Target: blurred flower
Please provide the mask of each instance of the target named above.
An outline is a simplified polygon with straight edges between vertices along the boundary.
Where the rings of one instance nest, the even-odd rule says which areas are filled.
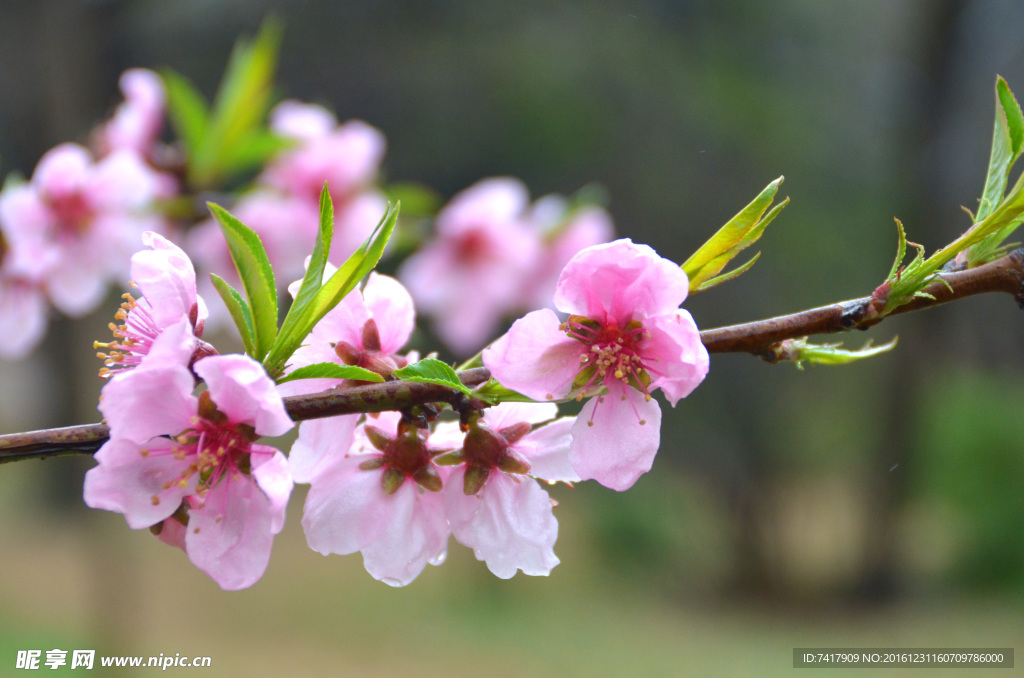
[[[9,246],[14,249],[27,248],[36,255],[22,267],[22,274],[42,281],[48,298],[60,311],[73,316],[81,316],[93,310],[103,298],[110,278],[125,278],[128,260],[144,231],[166,231],[165,219],[151,210],[154,201],[172,195],[175,189],[173,178],[150,169],[133,151],[117,151],[95,163],[83,147],[68,143],[50,150],[40,161],[29,183],[7,186],[0,195],[0,223]]]
[[[514,323],[510,331],[482,353],[484,363],[501,384],[538,400],[551,400],[578,393],[580,398],[602,387],[608,393],[592,397],[584,406],[573,427],[570,460],[578,475],[617,490],[627,490],[652,464],[660,442],[661,410],[649,393],[661,387],[672,406],[698,386],[708,371],[709,361],[691,314],[678,308],[689,292],[687,278],[678,265],[657,255],[652,248],[625,239],[589,248],[574,256],[560,276],[554,299],[557,309],[571,315],[565,324],[549,309],[532,312]]]
[[[439,565],[446,555],[449,532],[442,492],[444,470],[433,464],[432,457],[455,446],[450,424],[438,432],[434,441],[426,430],[403,424],[399,412],[387,412],[356,427],[357,414],[304,422],[290,456],[295,481],[310,483],[302,522],[310,548],[325,555],[362,552],[365,568],[373,577],[392,586],[405,586],[418,576],[428,562]]]
[[[473,549],[477,558],[486,562],[492,573],[501,578],[511,578],[519,568],[527,575],[547,575],[559,562],[553,551],[559,528],[553,514],[553,501],[532,477],[570,482],[579,480],[568,461],[573,418],[562,418],[531,432],[531,426],[553,419],[558,415],[557,405],[544,403],[505,403],[484,411],[481,419],[472,425],[461,450],[445,457],[466,462],[454,468],[445,485],[445,506],[452,532],[458,541]]]
[[[117,150],[131,150],[143,158],[151,158],[164,123],[166,96],[162,80],[158,74],[145,69],[135,68],[124,72],[118,82],[125,100],[116,109],[113,115],[96,133],[96,146],[101,157]]]
[[[132,529],[163,525],[167,518],[188,524],[183,543],[190,560],[226,590],[248,588],[262,576],[268,562],[274,535],[283,528],[285,507],[293,484],[285,456],[275,448],[254,443],[260,436],[284,435],[293,426],[273,383],[258,363],[243,355],[212,356],[196,361],[193,370],[209,387],[197,397],[193,395],[194,377],[187,365],[193,351],[190,322],[184,318],[161,334],[136,369],[116,375],[103,388],[100,409],[110,426],[110,439],[95,456],[99,464],[85,475],[84,497],[86,505],[122,513]],[[167,539],[174,544],[171,531]]]
[[[106,343],[94,342],[94,348],[106,348],[110,353],[97,355],[104,360],[105,367],[100,370],[100,377],[108,377],[120,370],[137,366],[163,331],[182,320],[187,319],[196,339],[202,336],[207,309],[203,298],[197,294],[195,271],[189,258],[181,249],[157,233],[146,231],[142,237],[143,244],[150,248],[135,253],[131,259],[131,284],[142,292],[143,296],[136,300],[129,292],[121,296],[125,299],[115,317],[124,323],[120,325],[110,324],[115,341]],[[204,345],[204,355],[213,349]]]
[[[552,299],[561,271],[574,255],[585,248],[607,242],[614,237],[614,227],[610,217],[604,209],[596,205],[585,205],[573,208],[563,196],[549,195],[537,200],[530,209],[528,219],[541,235],[543,245],[532,270],[525,280],[523,311],[552,306]]]
[[[38,265],[38,259],[45,253],[32,250],[31,244],[20,246],[16,249],[6,244],[0,228],[0,358],[19,359],[29,354],[43,337],[47,323],[48,306],[43,289],[42,271]]]
[[[467,354],[477,349],[495,332],[501,319],[512,310],[521,307],[523,282],[536,260],[539,247],[538,233],[525,221],[525,211],[529,203],[527,190],[520,181],[510,178],[493,178],[483,180],[459,193],[438,214],[435,222],[437,238],[407,260],[399,271],[399,276],[411,291],[420,310],[433,316],[433,329],[444,342],[457,353]]]
[[[353,120],[339,125],[336,118],[321,106],[290,100],[277,104],[270,116],[270,127],[274,132],[295,142],[295,147],[282,153],[270,162],[258,180],[261,185],[273,188],[290,197],[306,202],[318,213],[319,196],[326,180],[333,203],[335,215],[335,230],[329,259],[336,264],[342,263],[369,235],[385,213],[387,202],[375,185],[386,146],[385,137],[379,130],[361,121]],[[312,238],[298,261],[299,265],[312,248]],[[315,218],[308,227],[314,235],[317,222]]]

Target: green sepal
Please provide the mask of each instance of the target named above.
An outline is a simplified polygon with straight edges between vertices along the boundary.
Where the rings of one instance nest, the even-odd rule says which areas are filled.
[[[254,358],[261,361],[273,345],[277,332],[278,308],[276,286],[272,269],[267,254],[258,234],[218,205],[207,203],[210,210],[224,234],[231,256],[243,285],[250,308],[254,333]]]
[[[308,365],[298,368],[276,380],[278,384],[299,379],[321,378],[342,379],[357,381],[376,382],[384,382],[383,377],[376,373],[357,366],[343,365],[331,362],[322,362]]]
[[[211,273],[211,279],[235,323],[241,337],[247,353],[251,356],[255,354],[255,342],[251,311],[248,304],[239,292],[223,279],[215,274]]]
[[[436,384],[450,387],[472,397],[480,397],[480,395],[462,383],[454,369],[449,365],[439,360],[432,358],[426,358],[396,370],[391,374],[404,381]]]
[[[694,293],[704,290],[733,278],[749,269],[757,257],[730,274],[718,275],[733,258],[760,238],[765,229],[788,203],[788,197],[768,211],[784,178],[780,176],[772,182],[749,204],[730,220],[681,265],[689,280],[689,292]]]

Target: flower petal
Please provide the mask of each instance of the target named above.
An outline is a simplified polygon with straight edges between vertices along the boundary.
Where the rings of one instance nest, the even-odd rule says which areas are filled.
[[[360,415],[356,414],[334,417],[330,417],[302,422],[299,428],[299,434],[290,452],[289,462],[295,482],[309,483],[324,469],[349,453],[353,443],[353,434]]]
[[[460,466],[452,474],[445,492],[445,505],[452,531],[458,541],[472,548],[478,560],[485,561],[491,572],[502,579],[512,578],[519,568],[527,575],[546,576],[559,562],[553,551],[558,529],[548,494],[532,479],[524,477],[512,477],[504,473],[493,471],[483,489],[475,495],[465,495],[462,488],[465,468]]]
[[[380,491],[375,503],[379,510],[362,515],[364,535],[369,522],[378,536],[373,541],[362,545],[365,569],[375,578],[391,586],[404,586],[413,581],[429,562],[438,562],[438,556],[446,550],[449,532],[442,493],[424,491],[409,479],[391,496]]]
[[[621,327],[634,320],[673,311],[685,300],[688,290],[688,278],[677,264],[661,257],[650,246],[633,244],[630,239],[620,239],[612,242],[587,248],[573,257],[562,271],[554,297],[556,307],[563,312],[585,316],[605,324],[616,323]]]
[[[514,450],[522,455],[530,464],[529,476],[551,482],[558,481],[570,483],[579,481],[580,477],[568,459],[572,441],[572,429],[576,420],[574,417],[563,417],[533,431],[513,446]]]
[[[415,326],[415,312],[412,298],[407,290],[398,280],[372,272],[361,293],[366,307],[375,321],[380,336],[381,352],[385,354],[392,354],[398,352],[408,340]]]
[[[237,590],[249,587],[262,577],[268,563],[273,542],[273,510],[271,502],[259,489],[251,476],[226,474],[207,494],[200,508],[191,510],[186,536],[186,551],[191,561],[225,590]]]
[[[483,351],[482,359],[494,377],[504,386],[540,401],[563,397],[571,391],[573,380],[580,368],[580,357],[584,350],[584,345],[568,337],[559,329],[560,323],[554,312],[548,308],[530,313],[515,322],[508,332]]]
[[[286,507],[292,491],[294,484],[287,458],[277,449],[266,445],[252,445],[252,474],[256,481],[259,488],[269,500],[272,520],[271,531],[275,534],[279,533],[283,527]]]
[[[130,528],[142,529],[159,523],[176,511],[185,497],[195,490],[197,477],[194,473],[183,488],[177,482],[187,468],[190,460],[176,458],[173,453],[174,445],[172,441],[160,438],[145,446],[122,438],[110,438],[94,456],[100,464],[86,472],[83,495],[85,503],[90,507],[123,513]]]
[[[646,400],[639,391],[613,383],[607,395],[591,398],[583,407],[572,430],[573,439],[570,452],[570,461],[574,469],[583,480],[594,479],[604,486],[620,491],[630,488],[642,474],[650,470],[660,443],[661,410],[656,400]]]
[[[243,355],[217,355],[204,358],[195,363],[193,369],[206,383],[214,403],[228,417],[232,424],[245,423],[253,426],[260,435],[273,436],[282,435],[292,428],[293,423],[285,410],[283,402],[274,382],[270,379],[261,365],[250,357]]]
[[[690,314],[683,309],[673,313],[657,316],[644,321],[644,329],[650,334],[650,338],[643,341],[641,348],[644,359],[655,359],[656,371],[649,390],[661,388],[669,402],[675,406],[679,399],[687,396],[704,380],[709,368],[709,355],[701,341],[699,331]]]

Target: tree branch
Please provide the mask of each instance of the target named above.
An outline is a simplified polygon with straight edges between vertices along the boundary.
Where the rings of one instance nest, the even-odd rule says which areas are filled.
[[[889,316],[878,314],[882,286],[871,296],[836,303],[788,315],[703,331],[700,338],[710,353],[747,352],[773,361],[778,359],[772,347],[780,341],[816,334],[830,334],[871,327]],[[398,381],[381,383],[284,398],[285,406],[292,419],[297,421],[348,414],[397,410],[420,404],[443,402],[456,406],[464,401],[465,395],[443,385]],[[1013,295],[1019,306],[1024,307],[1024,248],[981,266],[961,271],[940,273],[941,282],[933,282],[923,291],[935,298],[920,297],[892,311],[890,315],[920,310],[983,293],[1004,292]],[[0,463],[24,459],[73,454],[94,454],[108,438],[109,430],[105,424],[87,425],[12,434],[0,435]],[[484,383],[491,375],[485,367],[459,372],[460,379],[469,387]]]

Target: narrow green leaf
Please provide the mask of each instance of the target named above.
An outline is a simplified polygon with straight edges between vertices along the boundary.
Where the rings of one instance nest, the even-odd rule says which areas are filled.
[[[426,358],[420,361],[394,371],[393,375],[401,380],[424,383],[430,383],[447,386],[462,392],[470,396],[476,395],[472,390],[463,384],[452,367],[442,361],[432,358]]]
[[[531,398],[515,391],[508,389],[492,378],[483,385],[473,392],[474,396],[491,403],[512,402],[536,402]]]
[[[766,227],[788,203],[788,197],[769,212],[765,214],[775,197],[784,177],[780,177],[768,185],[758,196],[739,213],[732,218],[689,258],[682,266],[689,279],[691,293],[706,289],[703,284],[718,275],[735,256],[758,240]]]
[[[255,342],[254,358],[261,361],[272,346],[277,333],[278,308],[276,287],[272,269],[264,247],[258,235],[251,229],[218,205],[207,203],[211,212],[221,227],[251,308]]]
[[[1005,80],[998,76],[996,89],[999,102],[1006,117],[1007,125],[1012,145],[1012,152],[1015,156],[1019,156],[1024,145],[1024,114],[1021,110],[1020,106]]]
[[[219,276],[211,273],[211,279],[235,323],[243,342],[247,354],[254,357],[256,350],[251,311],[248,304],[237,290]]]
[[[1004,79],[997,76],[996,89],[996,109],[991,151],[985,184],[975,219],[980,222],[990,215],[1003,198],[1007,186],[1009,171],[1019,156],[1024,135],[1024,119],[1019,106]]]
[[[374,269],[381,257],[397,221],[400,205],[396,204],[393,208],[389,203],[388,210],[368,240],[362,244],[331,277],[322,287],[309,307],[309,311],[315,319],[311,327],[331,309],[335,307],[348,293],[352,291],[361,279]]]
[[[312,313],[310,309],[321,287],[332,242],[334,221],[333,205],[326,181],[320,196],[320,209],[319,226],[311,257],[299,289],[282,325],[274,344],[267,356],[265,366],[269,374],[274,375],[282,371],[287,361],[308,335],[319,319],[312,321]]]
[[[283,28],[277,21],[270,19],[264,22],[257,37],[252,41],[240,40],[236,43],[217,93],[205,134],[190,159],[190,179],[196,186],[209,186],[231,173],[239,170],[239,158],[251,160],[253,153],[244,149],[247,139],[254,139],[270,106],[275,68]]]
[[[357,366],[351,366],[328,362],[308,365],[298,368],[277,380],[278,384],[299,379],[322,378],[342,379],[373,382],[384,382],[383,377],[376,373]]]
[[[843,349],[841,343],[818,345],[807,342],[806,338],[800,339],[786,340],[782,342],[776,352],[780,360],[786,360],[794,362],[798,368],[803,369],[804,362],[816,365],[842,365],[872,357],[892,350],[898,344],[898,337],[894,337],[891,342],[873,348],[870,341],[858,350]]]
[[[733,279],[741,275],[752,267],[759,258],[762,253],[758,252],[749,261],[725,274],[701,282],[697,291],[704,291],[725,282]]]
[[[225,169],[229,172],[241,172],[262,166],[275,156],[284,151],[296,145],[294,141],[266,131],[258,130],[249,134],[242,139],[233,147],[225,149],[224,158]]]
[[[190,156],[201,143],[206,133],[209,115],[208,106],[205,100],[188,79],[172,70],[165,70],[161,74],[167,94],[167,103],[170,122],[183,143],[186,151]]]
[[[896,275],[899,271],[906,252],[907,241],[904,228],[898,217],[895,221],[898,232],[898,251],[894,263],[886,280],[891,282],[895,280]]]

